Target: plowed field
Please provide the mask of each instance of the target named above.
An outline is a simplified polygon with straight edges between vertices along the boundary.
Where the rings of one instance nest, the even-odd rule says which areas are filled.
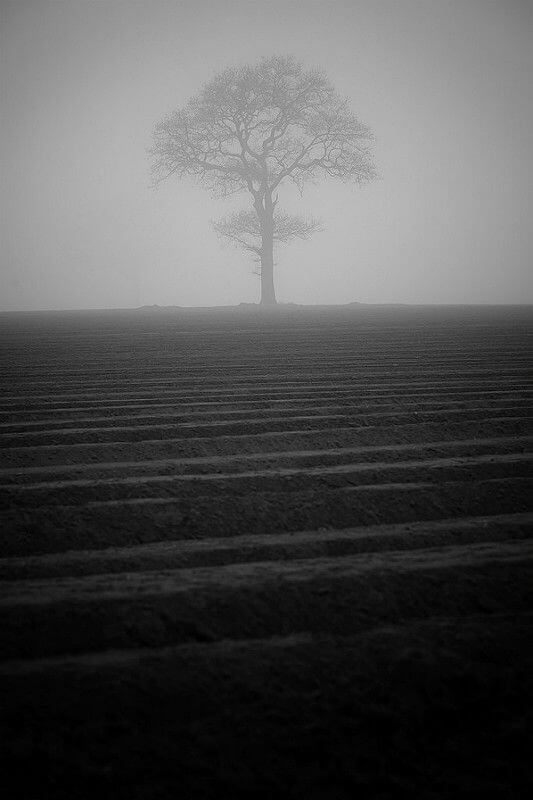
[[[0,315],[0,522],[2,527],[0,575],[2,750],[13,798],[252,798],[422,798],[523,797],[528,783],[527,737],[532,673],[531,410],[531,311],[521,307],[353,307],[334,309],[248,309]]]

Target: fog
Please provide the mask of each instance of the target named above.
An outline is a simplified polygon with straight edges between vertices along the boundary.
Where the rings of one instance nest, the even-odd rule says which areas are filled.
[[[533,8],[527,0],[352,1],[230,0],[137,1],[20,0],[2,3],[1,33],[2,149],[2,213],[1,310],[137,307],[145,304],[203,306],[258,302],[259,281],[246,254],[220,243],[208,221],[251,203],[246,195],[218,201],[200,186],[173,178],[152,189],[147,151],[155,124],[171,109],[182,107],[213,74],[232,64],[254,63],[264,56],[291,53],[305,65],[322,67],[362,121],[374,129],[378,180],[359,187],[329,180],[306,186],[301,198],[295,190],[280,191],[280,206],[311,213],[322,220],[323,232],[279,250],[275,279],[279,301],[301,303],[519,303],[532,301],[531,252],[533,94],[531,89]]]

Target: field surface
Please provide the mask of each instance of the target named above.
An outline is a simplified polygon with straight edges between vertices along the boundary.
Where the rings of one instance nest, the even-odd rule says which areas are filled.
[[[527,796],[532,666],[531,339],[533,316],[526,307],[355,307],[152,311],[0,314],[0,526],[0,669],[3,773],[15,786],[9,797],[24,800],[96,798],[336,798],[521,798]]]

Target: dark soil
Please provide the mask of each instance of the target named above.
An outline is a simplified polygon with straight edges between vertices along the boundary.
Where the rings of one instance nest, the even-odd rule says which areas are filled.
[[[531,310],[524,308],[421,308],[356,306],[352,308],[186,310],[0,315],[0,525],[0,679],[2,776],[10,798],[25,800],[281,798],[523,798],[531,791],[528,752],[533,675],[531,501]]]

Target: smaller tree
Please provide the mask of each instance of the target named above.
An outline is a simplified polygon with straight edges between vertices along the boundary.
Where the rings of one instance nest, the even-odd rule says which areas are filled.
[[[225,238],[235,245],[254,255],[256,261],[260,266],[262,257],[263,238],[260,220],[254,209],[244,209],[228,215],[220,220],[212,220],[211,225],[219,237]],[[274,211],[273,218],[273,246],[288,243],[296,239],[307,239],[314,233],[321,230],[320,221],[308,216],[296,215]],[[261,275],[260,267],[255,270],[256,274]]]

